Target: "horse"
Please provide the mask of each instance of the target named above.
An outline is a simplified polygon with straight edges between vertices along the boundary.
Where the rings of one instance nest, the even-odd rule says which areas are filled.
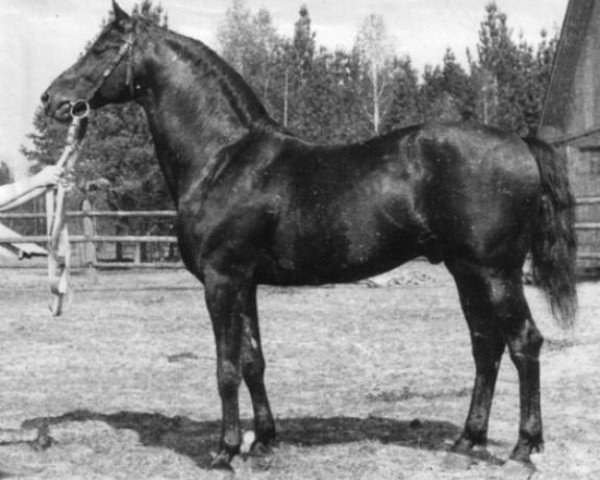
[[[426,124],[399,129],[364,142],[345,145],[324,145],[303,140],[276,122],[240,75],[205,44],[125,13],[113,0],[114,16],[82,57],[54,80],[41,98],[47,115],[67,123],[72,108],[99,108],[110,103],[137,102],[146,113],[160,165],[176,207],[178,244],[185,267],[202,283],[216,343],[218,391],[222,410],[221,437],[213,466],[227,468],[242,444],[238,399],[241,380],[247,385],[253,406],[255,438],[250,450],[258,454],[269,452],[277,433],[264,382],[265,364],[261,343],[256,298],[258,285],[291,286],[352,282],[389,270],[419,256],[445,265],[454,278],[470,333],[476,372],[471,402],[464,428],[453,449],[463,453],[485,447],[491,405],[500,361],[506,346],[518,373],[520,396],[520,419],[517,443],[509,457],[530,465],[530,455],[543,447],[540,401],[539,354],[544,339],[532,317],[523,291],[522,266],[530,251],[537,283],[547,295],[559,325],[572,325],[577,307],[574,271],[576,252],[573,205],[564,159],[541,140],[520,137],[473,121]]]

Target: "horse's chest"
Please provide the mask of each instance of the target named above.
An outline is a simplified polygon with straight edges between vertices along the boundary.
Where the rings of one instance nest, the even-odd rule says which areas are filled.
[[[196,269],[203,269],[209,264],[220,269],[245,267],[257,264],[259,257],[264,256],[264,250],[269,248],[268,243],[269,232],[272,227],[272,215],[262,204],[248,200],[247,202],[221,205],[217,208],[210,208],[206,205],[196,209],[183,209],[179,215],[179,238],[181,253],[187,266],[191,265]]]

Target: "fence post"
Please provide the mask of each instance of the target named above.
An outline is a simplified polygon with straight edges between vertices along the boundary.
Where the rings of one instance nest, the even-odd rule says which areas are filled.
[[[83,233],[87,240],[83,243],[82,254],[82,265],[84,268],[86,276],[91,279],[92,283],[97,283],[97,272],[95,266],[97,261],[96,248],[94,242],[90,239],[96,235],[95,223],[89,213],[92,209],[91,203],[88,199],[84,199],[81,207],[83,215],[82,217]]]
[[[138,265],[143,262],[142,261],[141,246],[141,242],[140,244],[139,242],[134,244],[134,256],[133,263],[134,265]]]

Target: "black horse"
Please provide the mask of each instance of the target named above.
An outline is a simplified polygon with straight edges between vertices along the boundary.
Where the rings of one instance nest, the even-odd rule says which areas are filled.
[[[114,3],[114,17],[84,56],[54,81],[42,98],[49,116],[68,122],[70,109],[82,99],[96,109],[108,103],[135,101],[145,109],[160,163],[178,211],[178,239],[185,266],[202,282],[216,340],[218,388],[222,403],[222,434],[215,466],[226,466],[240,449],[241,437],[237,395],[242,377],[250,392],[254,410],[255,441],[252,447],[258,453],[275,439],[276,431],[263,380],[265,365],[261,348],[256,301],[257,285],[310,285],[353,281],[383,272],[421,255],[445,264],[454,277],[471,334],[476,371],[472,400],[464,431],[454,447],[461,452],[485,444],[492,398],[500,360],[506,345],[519,374],[521,414],[518,441],[511,458],[526,462],[543,445],[538,357],[543,338],[534,323],[524,296],[521,271],[526,255],[530,250],[537,280],[548,296],[561,323],[571,323],[575,310],[573,203],[564,164],[548,145],[475,123],[408,127],[360,144],[325,146],[299,139],[274,121],[241,76],[204,44],[128,15]]]

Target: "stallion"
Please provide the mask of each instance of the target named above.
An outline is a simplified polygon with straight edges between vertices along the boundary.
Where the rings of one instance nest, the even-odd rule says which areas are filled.
[[[212,466],[227,468],[242,443],[237,392],[243,378],[253,404],[255,440],[251,451],[264,452],[277,434],[264,383],[265,363],[261,346],[256,300],[257,285],[287,286],[350,282],[384,272],[421,255],[435,263],[443,262],[455,280],[470,333],[476,370],[475,382],[465,428],[453,448],[461,453],[486,444],[489,415],[500,361],[506,346],[519,375],[520,417],[518,440],[510,458],[526,463],[543,445],[538,355],[544,339],[533,320],[524,295],[521,269],[530,251],[536,280],[548,297],[558,322],[570,326],[576,314],[574,267],[576,249],[572,200],[564,161],[546,144],[473,122],[423,125],[397,130],[365,142],[348,145],[320,145],[299,138],[274,121],[241,76],[205,44],[127,14],[113,0],[114,17],[78,61],[55,80],[41,97],[47,114],[60,121],[69,122],[71,109],[133,101],[145,109],[160,165],[176,206],[179,248],[186,267],[202,282],[216,342],[218,390],[222,405],[222,428],[219,450]]]

